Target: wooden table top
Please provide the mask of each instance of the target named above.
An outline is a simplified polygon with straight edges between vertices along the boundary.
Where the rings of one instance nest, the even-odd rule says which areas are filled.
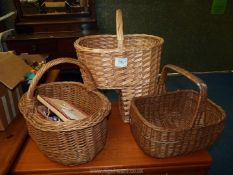
[[[0,175],[8,174],[7,173],[13,163],[15,158],[24,142],[27,135],[27,131],[25,122],[22,116],[18,116],[10,125],[5,131],[1,131],[0,134]]]
[[[12,174],[31,174],[35,173],[42,174],[62,174],[79,173],[108,172],[117,171],[126,174],[123,172],[129,172],[129,170],[133,170],[137,172],[143,172],[155,170],[159,171],[164,168],[169,169],[183,167],[209,167],[212,160],[210,156],[207,151],[200,151],[189,155],[165,159],[158,159],[152,158],[144,154],[136,143],[131,133],[129,125],[122,122],[119,112],[118,108],[118,104],[112,104],[112,111],[108,121],[108,135],[107,142],[103,150],[96,156],[94,160],[88,163],[77,166],[70,167],[59,164],[51,161],[39,151],[36,145],[31,138],[28,139],[12,170]]]

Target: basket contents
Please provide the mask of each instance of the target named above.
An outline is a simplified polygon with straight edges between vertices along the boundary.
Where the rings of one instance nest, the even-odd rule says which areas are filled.
[[[26,120],[29,134],[36,143],[38,147],[49,159],[67,165],[75,165],[87,162],[93,159],[96,155],[96,154],[102,150],[105,144],[107,135],[107,116],[110,110],[110,103],[106,97],[96,90],[96,86],[90,73],[86,66],[75,59],[65,58],[61,58],[49,62],[43,66],[37,73],[30,86],[28,91],[21,99],[19,105],[20,110]],[[86,73],[84,77],[89,79],[88,83],[83,84],[76,82],[56,82],[44,84],[37,87],[37,85],[43,74],[50,68],[59,64],[63,64],[65,63],[74,64],[80,67],[80,70]],[[63,122],[54,122],[53,118],[49,120],[43,116],[43,113],[49,113],[43,109],[49,104],[44,103],[45,107],[41,107],[44,99],[46,101],[54,105],[54,98],[56,105],[66,105],[63,112],[61,107],[55,107],[63,116],[67,117],[67,111],[70,116],[76,116],[70,113],[71,111],[67,110],[67,104],[72,105],[75,109],[79,109],[86,115],[84,118],[77,120],[63,120]],[[51,111],[57,114],[57,111],[48,107]],[[37,97],[37,95],[39,98],[39,102]],[[51,103],[51,98],[53,102]]]
[[[62,122],[62,120],[55,114],[51,111],[46,106],[42,105],[38,105],[37,108],[37,112],[40,113],[42,118],[45,119],[58,122]]]
[[[151,96],[137,97],[132,100],[130,113],[131,117],[131,123],[130,121],[131,130],[136,141],[143,151],[152,157],[163,158],[187,154],[195,151],[204,149],[210,146],[215,141],[222,131],[224,127],[225,113],[222,108],[211,101],[207,96],[207,87],[202,80],[189,72],[183,69],[173,65],[165,65],[159,80],[157,94]],[[166,92],[165,85],[168,69],[178,72],[194,82],[199,88],[200,92],[192,90],[179,90],[170,92]]]
[[[123,35],[123,29],[122,14],[121,10],[116,10],[116,35],[95,35],[80,37],[74,44],[77,53],[78,59],[88,67],[99,89],[123,89],[127,92],[127,89],[133,89],[133,92],[129,91],[128,93],[122,93],[123,103],[124,108],[122,109],[123,113],[123,121],[128,122],[129,120],[129,110],[132,97],[150,94],[154,93],[154,87],[157,82],[159,72],[160,64],[161,51],[164,40],[160,37],[151,35],[141,34],[131,34]]]
[[[37,100],[39,101],[55,114],[59,119],[59,120],[63,121],[74,120],[80,120],[85,118],[89,116],[83,112],[79,109],[77,108],[72,104],[66,101],[54,98],[51,98],[43,96],[37,95]]]

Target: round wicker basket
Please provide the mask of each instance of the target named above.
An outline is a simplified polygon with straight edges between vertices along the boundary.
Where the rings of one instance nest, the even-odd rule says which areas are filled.
[[[75,59],[65,58],[61,58],[49,62],[39,70],[32,82],[27,93],[23,95],[19,103],[19,108],[25,119],[28,127],[29,134],[36,143],[38,147],[49,159],[67,165],[75,165],[87,162],[93,159],[99,151],[101,151],[105,145],[107,133],[107,121],[106,117],[110,110],[110,104],[106,97],[96,90],[96,86],[90,73],[86,66]],[[58,122],[50,121],[42,117],[40,113],[37,110],[37,106],[40,104],[36,98],[37,94],[70,102],[76,107],[84,111],[88,116],[87,118],[80,120],[73,120],[62,122]],[[74,64],[80,67],[80,70],[85,73],[87,79],[89,79],[87,84],[83,84],[76,82],[55,82],[41,85],[37,87],[38,82],[44,73],[50,68],[56,65],[66,63]]]

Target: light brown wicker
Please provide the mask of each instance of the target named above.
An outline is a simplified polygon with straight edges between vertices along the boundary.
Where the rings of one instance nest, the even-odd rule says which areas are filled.
[[[96,90],[96,86],[88,69],[76,59],[66,58],[60,58],[49,62],[39,70],[32,82],[27,93],[21,98],[19,105],[20,110],[26,120],[30,136],[36,143],[39,148],[49,159],[67,165],[75,165],[87,162],[93,159],[98,152],[103,149],[106,141],[107,131],[107,121],[106,117],[110,110],[110,104],[106,97]],[[80,120],[74,120],[63,122],[56,122],[47,120],[41,117],[41,114],[37,112],[36,108],[39,103],[36,98],[37,94],[64,100],[70,102],[78,108],[83,110],[88,116],[87,118]],[[43,74],[50,68],[59,64],[63,64],[64,63],[68,63],[78,65],[81,71],[86,73],[84,78],[89,78],[88,84],[83,84],[76,82],[55,82],[41,85],[37,87],[37,85]]]
[[[123,112],[123,120],[128,122],[128,116],[131,97],[135,95],[135,93],[139,96],[143,94],[149,94],[154,92],[154,86],[157,82],[157,77],[159,73],[160,64],[161,50],[164,40],[157,36],[142,34],[133,34],[123,35],[122,11],[118,9],[116,12],[116,35],[95,35],[82,37],[77,40],[74,44],[77,54],[79,60],[85,64],[89,68],[98,87],[102,89],[124,89],[125,92],[128,88],[136,92],[134,93],[122,93],[122,102],[129,101],[129,102],[123,104],[126,108],[126,112]],[[127,58],[127,66],[118,68],[115,64],[116,64],[118,58]]]
[[[130,113],[131,111],[131,130],[136,141],[143,151],[152,157],[163,158],[187,154],[198,150],[205,149],[213,143],[222,131],[224,127],[225,113],[222,108],[207,98],[207,87],[204,82],[194,75],[183,69],[173,65],[166,65],[163,69],[159,82],[157,95],[133,98]],[[183,75],[197,84],[200,90],[199,93],[193,90],[181,90],[170,92],[165,92],[165,85],[168,69],[171,69]]]
[[[153,84],[155,85],[150,87],[146,87],[149,88],[149,91],[143,91],[144,86],[138,86],[132,87],[122,88],[120,92],[119,105],[119,109],[122,119],[125,123],[129,123],[130,119],[130,109],[131,101],[133,97],[137,97],[144,96],[150,94],[154,94],[154,89],[156,86],[156,84]]]

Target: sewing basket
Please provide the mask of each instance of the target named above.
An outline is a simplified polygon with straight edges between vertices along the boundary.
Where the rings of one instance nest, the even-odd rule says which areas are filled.
[[[81,63],[76,59],[68,58],[60,58],[51,61],[44,65],[38,72],[32,82],[27,93],[22,97],[19,103],[19,108],[25,119],[28,128],[29,134],[35,142],[40,150],[42,152],[51,160],[67,165],[75,165],[87,162],[93,159],[96,155],[96,154],[102,150],[105,144],[107,135],[107,121],[106,117],[110,110],[110,104],[106,97],[96,90],[96,86],[90,73],[86,66]],[[73,120],[62,122],[56,122],[45,119],[37,112],[36,107],[40,104],[36,98],[37,94],[53,98],[55,98],[67,101],[71,103],[76,107],[83,110],[88,116],[87,118],[80,120]],[[44,84],[37,86],[38,82],[46,71],[52,67],[61,64],[67,64],[67,63],[76,65],[80,67],[81,72],[85,72],[84,79],[88,79],[87,83],[71,82],[55,82]]]
[[[142,150],[147,154],[153,157],[164,158],[187,154],[199,150],[208,148],[217,138],[222,131],[224,127],[225,113],[222,108],[211,101],[207,96],[207,87],[202,80],[189,72],[183,69],[173,65],[166,65],[163,69],[159,81],[157,94],[151,96],[137,97],[132,100],[130,113],[131,117],[130,126],[131,126],[131,130],[136,141]],[[167,92],[166,93],[165,86],[167,75],[169,69],[170,69],[179,73],[186,77],[196,84],[199,88],[199,92],[190,89]]]
[[[92,74],[98,88],[103,89],[125,89],[121,94],[121,105],[123,121],[128,122],[129,120],[129,110],[132,97],[154,93],[154,85],[156,84],[160,66],[161,48],[164,41],[162,38],[156,36],[143,34],[131,34],[123,35],[123,29],[122,12],[118,9],[116,12],[116,35],[92,35],[81,37],[75,41],[74,46],[75,47],[78,59],[86,65]]]

